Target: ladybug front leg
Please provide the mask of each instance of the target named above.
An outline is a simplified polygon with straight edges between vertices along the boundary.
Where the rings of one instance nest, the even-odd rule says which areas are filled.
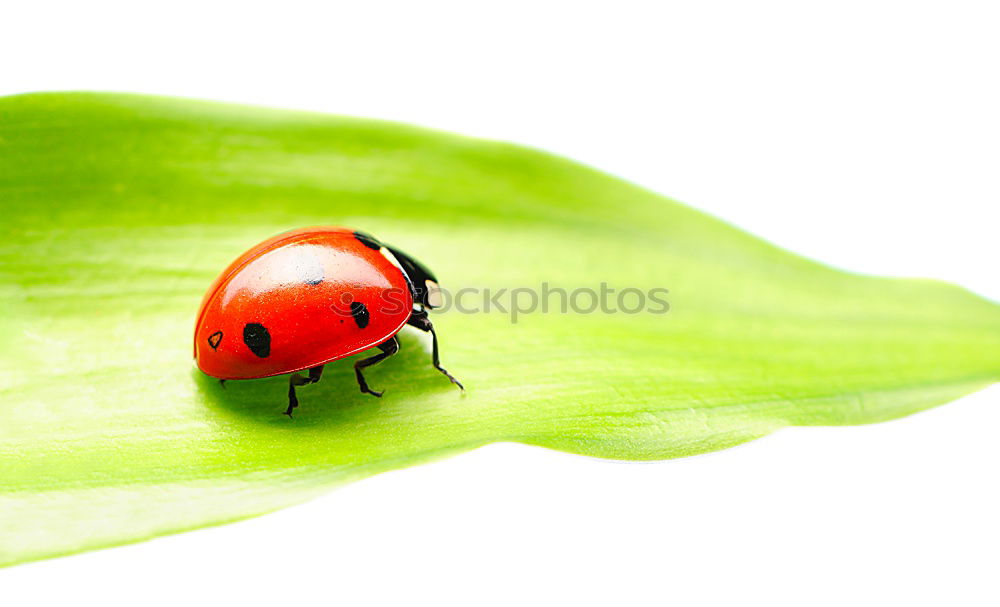
[[[383,393],[380,391],[375,391],[370,389],[362,373],[363,368],[376,364],[398,352],[399,348],[399,343],[396,337],[394,336],[377,346],[383,351],[379,354],[356,362],[354,366],[358,383],[362,393],[370,394],[377,397],[381,397]]]
[[[288,393],[289,403],[287,408],[284,413],[292,418],[292,410],[298,406],[298,401],[295,390],[295,387],[319,382],[323,371],[323,366],[321,365],[309,369],[309,373],[308,377],[303,377],[296,373],[291,374],[289,380],[289,389]]]
[[[427,311],[422,309],[412,313],[408,321],[408,324],[431,334],[432,338],[432,363],[434,367],[464,392],[464,385],[453,376],[445,369],[440,365],[438,342],[433,325],[428,316]]]

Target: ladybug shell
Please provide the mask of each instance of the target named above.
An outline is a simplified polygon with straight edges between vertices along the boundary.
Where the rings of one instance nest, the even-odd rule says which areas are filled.
[[[372,238],[341,227],[311,227],[283,233],[257,245],[236,259],[213,283],[203,298],[195,330],[194,355],[198,367],[208,375],[222,379],[251,379],[293,372],[339,359],[377,345],[396,334],[407,322],[414,307],[406,276]]]

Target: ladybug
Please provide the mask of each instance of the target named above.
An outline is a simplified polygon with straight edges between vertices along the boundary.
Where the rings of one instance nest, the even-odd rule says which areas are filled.
[[[366,233],[340,227],[309,227],[282,233],[255,246],[236,259],[212,283],[202,301],[195,328],[194,355],[199,370],[222,381],[259,378],[290,373],[287,416],[298,406],[296,387],[319,381],[325,364],[374,347],[381,352],[353,364],[361,392],[381,398],[382,392],[371,390],[361,371],[399,352],[397,334],[406,324],[432,334],[432,365],[462,390],[464,386],[440,365],[437,337],[427,311],[440,305],[437,279],[422,263]],[[297,373],[308,369],[307,378]]]

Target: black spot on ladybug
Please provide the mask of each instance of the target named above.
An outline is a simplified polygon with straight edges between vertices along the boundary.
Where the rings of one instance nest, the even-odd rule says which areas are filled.
[[[381,249],[382,245],[372,236],[365,233],[356,230],[353,234],[357,240],[358,240],[365,246],[371,249],[376,250]]]
[[[249,323],[245,325],[243,332],[243,341],[252,352],[257,356],[261,358],[267,358],[270,353],[271,337],[266,327],[258,323]]]
[[[359,328],[363,329],[368,326],[370,319],[369,311],[363,303],[357,302],[351,302],[350,307],[351,313],[355,321]]]
[[[213,350],[216,350],[223,336],[223,331],[216,331],[208,337],[208,343]]]

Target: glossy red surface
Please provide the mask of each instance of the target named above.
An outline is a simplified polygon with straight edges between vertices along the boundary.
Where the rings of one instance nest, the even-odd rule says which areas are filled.
[[[222,379],[250,379],[292,372],[326,363],[375,346],[398,332],[407,321],[412,310],[412,300],[402,271],[379,251],[363,245],[349,228],[313,227],[286,232],[261,243],[237,258],[211,285],[202,302],[195,329],[194,354],[198,367],[207,374]],[[254,323],[264,326],[269,336],[269,348],[266,357],[254,352],[244,339],[246,326]],[[368,313],[368,324],[363,327],[351,312],[351,302],[363,304]]]

